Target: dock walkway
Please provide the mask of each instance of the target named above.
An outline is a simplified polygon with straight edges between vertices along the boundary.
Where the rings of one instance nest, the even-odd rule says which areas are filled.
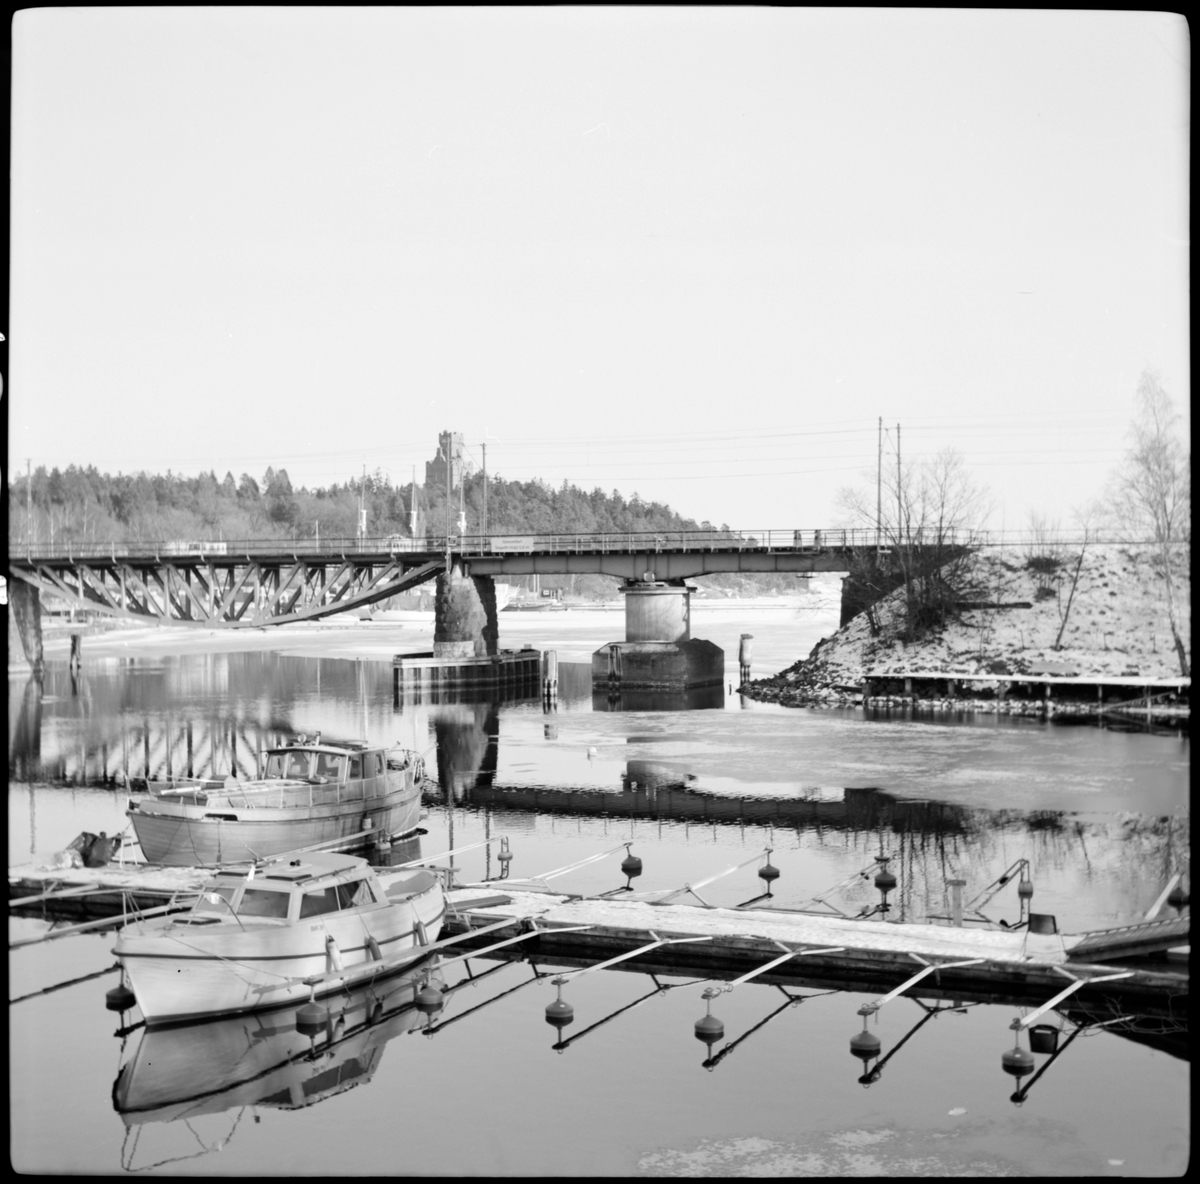
[[[687,943],[659,947],[656,957],[667,956],[693,972],[747,970],[790,954],[806,976],[853,977],[860,981],[894,982],[927,965],[943,985],[982,986],[1043,996],[1061,989],[1065,981],[1103,979],[1105,993],[1187,996],[1188,973],[1146,964],[1117,968],[1104,963],[1185,945],[1189,941],[1190,919],[1185,916],[1072,935],[920,923],[897,923],[769,908],[711,908],[690,904],[656,903],[633,896],[598,898],[543,892],[494,880],[448,891],[447,936],[462,937],[468,949],[472,928],[490,927],[488,942],[538,929],[527,948],[544,956],[584,957],[593,962],[671,940]],[[31,866],[9,870],[10,908],[59,920],[118,916],[134,909],[160,908],[171,901],[186,905],[208,876],[202,869],[113,864],[102,868],[69,870]]]

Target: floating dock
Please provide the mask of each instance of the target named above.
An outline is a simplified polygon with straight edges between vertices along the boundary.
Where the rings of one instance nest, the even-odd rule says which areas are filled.
[[[505,890],[509,902],[480,908],[469,903],[483,886],[449,892],[446,931],[464,935],[472,925],[491,925],[508,916],[512,926],[493,930],[486,940],[515,935],[535,921],[540,934],[522,947],[542,957],[605,959],[663,942],[646,952],[657,964],[675,967],[675,973],[747,971],[779,958],[784,976],[844,981],[848,975],[864,985],[885,986],[909,978],[926,966],[944,990],[989,988],[1004,996],[1043,999],[1075,981],[1084,998],[1098,990],[1105,995],[1188,996],[1188,972],[1151,964],[1132,968],[1107,964],[1108,950],[1101,934],[1046,934],[944,925],[882,922],[767,908],[710,908],[615,898],[601,899]],[[1102,932],[1123,934],[1115,951],[1123,957],[1136,930],[1147,930],[1138,952],[1165,951],[1188,941],[1188,917]],[[1087,960],[1074,957],[1076,945]],[[492,889],[504,889],[503,882],[492,882]]]
[[[1189,942],[1190,917],[1180,916],[1079,934],[872,920],[769,907],[722,908],[636,898],[639,894],[593,897],[530,890],[527,884],[492,881],[450,890],[445,933],[471,949],[473,928],[489,929],[480,946],[532,933],[521,947],[541,958],[601,960],[651,957],[656,966],[719,977],[779,967],[777,976],[884,986],[931,974],[938,990],[987,992],[1042,1001],[1064,989],[1087,996],[1163,999],[1186,1007],[1188,972],[1173,963],[1127,960],[1177,950]],[[10,909],[51,919],[112,918],[140,909],[187,906],[208,876],[200,869],[115,864],[95,869],[16,868],[9,871]]]

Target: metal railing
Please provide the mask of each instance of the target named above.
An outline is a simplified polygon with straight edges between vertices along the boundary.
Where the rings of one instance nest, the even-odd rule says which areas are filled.
[[[1112,535],[1096,536],[1080,531],[1062,531],[1050,537],[1030,531],[928,531],[917,528],[898,539],[893,531],[858,528],[703,530],[583,533],[391,536],[309,539],[261,539],[202,541],[171,540],[92,543],[24,543],[10,539],[9,562],[137,560],[169,563],[174,560],[233,563],[264,557],[292,558],[385,557],[409,554],[435,556],[449,552],[467,557],[541,553],[638,553],[716,551],[764,551],[799,552],[862,549],[892,550],[895,546],[990,547],[1024,547],[1042,550],[1102,543],[1143,544],[1151,540],[1135,540]]]

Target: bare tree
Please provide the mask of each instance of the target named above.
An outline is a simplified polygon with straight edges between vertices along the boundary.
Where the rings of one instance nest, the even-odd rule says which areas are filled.
[[[978,542],[989,507],[986,491],[974,483],[959,452],[946,448],[932,458],[885,475],[882,500],[881,553],[866,549],[852,561],[851,577],[879,596],[900,584],[905,590],[899,634],[906,641],[913,641],[957,614],[959,601],[979,591],[969,587],[970,551]],[[876,526],[876,501],[866,489],[842,489],[837,501],[856,527]],[[881,631],[877,616],[870,616],[873,633]]]
[[[1182,675],[1190,678],[1189,648],[1182,637],[1179,592],[1181,577],[1190,570],[1190,449],[1181,437],[1177,412],[1156,371],[1144,370],[1137,389],[1137,413],[1130,430],[1131,445],[1122,468],[1115,474],[1108,497],[1108,508],[1118,529],[1130,542],[1149,543],[1153,549],[1153,567],[1163,586],[1169,624]]]

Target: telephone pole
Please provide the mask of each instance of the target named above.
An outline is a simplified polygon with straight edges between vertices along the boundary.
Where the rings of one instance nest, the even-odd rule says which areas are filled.
[[[487,502],[488,492],[487,477],[486,454],[486,441],[481,445],[482,451],[483,502],[482,513],[481,534],[487,536],[487,523],[488,511]]]
[[[877,560],[880,553],[882,528],[881,524],[882,488],[881,482],[882,462],[882,416],[878,420],[877,484],[877,517],[876,521],[877,537]]]
[[[897,440],[896,444],[897,458],[897,490],[898,512],[898,541],[902,524],[903,513],[902,506],[902,478],[901,455],[901,433],[900,424],[897,422]]]

